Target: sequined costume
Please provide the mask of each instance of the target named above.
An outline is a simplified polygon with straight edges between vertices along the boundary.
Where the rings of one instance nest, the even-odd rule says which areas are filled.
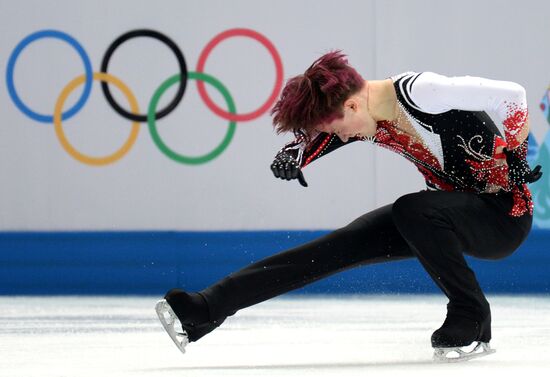
[[[528,138],[519,142],[517,137],[526,125],[528,114],[525,90],[516,83],[468,76],[460,77],[447,77],[431,72],[407,72],[391,77],[396,92],[399,109],[396,121],[378,121],[376,135],[368,138],[350,138],[345,144],[336,135],[319,132],[308,135],[297,133],[297,138],[281,148],[292,154],[302,168],[318,158],[344,145],[357,141],[368,141],[397,153],[411,161],[425,178],[427,188],[431,190],[495,193],[501,190],[514,193],[514,203],[509,212],[510,216],[520,216],[527,212],[533,213],[533,202],[527,184],[517,185],[509,183],[505,154],[497,152],[497,147],[506,147],[522,159],[526,159]]]

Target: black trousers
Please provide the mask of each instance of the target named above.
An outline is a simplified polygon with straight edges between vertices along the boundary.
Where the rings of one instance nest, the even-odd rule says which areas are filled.
[[[464,253],[484,259],[500,259],[513,253],[528,235],[532,224],[532,216],[528,214],[518,217],[506,215],[512,206],[512,194],[502,191],[495,194],[485,194],[423,190],[402,196],[393,203],[381,207],[363,215],[347,225],[310,242],[263,259],[232,273],[199,293],[207,300],[211,320],[219,323],[239,310],[347,269],[370,264],[416,257],[434,281],[449,299],[448,312],[476,319],[483,320],[491,310],[474,274],[464,259]]]

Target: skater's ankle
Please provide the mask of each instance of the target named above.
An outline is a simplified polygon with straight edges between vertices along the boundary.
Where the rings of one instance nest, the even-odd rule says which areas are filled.
[[[458,317],[467,318],[475,321],[482,322],[489,318],[490,318],[490,307],[487,303],[487,305],[482,307],[474,306],[463,306],[447,305],[447,318],[451,317]]]
[[[171,289],[165,296],[165,298],[174,311],[182,324],[191,325],[199,325],[210,321],[208,305],[204,297],[198,293],[189,293],[179,289]]]

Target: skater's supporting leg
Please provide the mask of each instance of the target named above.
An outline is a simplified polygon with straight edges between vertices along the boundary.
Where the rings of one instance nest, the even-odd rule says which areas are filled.
[[[473,324],[469,336],[467,328],[456,332],[464,335],[464,339],[470,337],[470,342],[477,340],[488,342],[491,336],[490,327],[490,308],[474,274],[464,259],[463,252],[483,258],[492,259],[501,258],[513,252],[525,238],[530,228],[531,220],[527,215],[518,219],[505,215],[513,199],[507,194],[478,194],[462,192],[448,192],[423,191],[402,196],[393,205],[393,217],[396,226],[433,280],[449,298],[448,311],[448,319],[444,326],[450,326],[459,322]]]

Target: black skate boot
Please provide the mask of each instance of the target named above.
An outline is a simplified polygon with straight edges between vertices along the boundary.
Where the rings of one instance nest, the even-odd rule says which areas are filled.
[[[165,296],[165,298],[157,303],[156,308],[157,314],[164,328],[180,350],[185,354],[185,348],[189,342],[194,342],[212,331],[223,323],[225,319],[210,321],[207,301],[199,293],[188,293],[179,289],[171,289]],[[179,321],[179,325],[176,330],[176,321]],[[181,325],[181,331],[178,330]]]
[[[490,354],[496,351],[491,349],[489,343],[491,336],[491,317],[490,313],[482,320],[476,320],[472,318],[456,315],[448,314],[442,326],[432,334],[431,340],[432,346],[435,350],[434,355],[434,360],[439,361],[461,361]]]

